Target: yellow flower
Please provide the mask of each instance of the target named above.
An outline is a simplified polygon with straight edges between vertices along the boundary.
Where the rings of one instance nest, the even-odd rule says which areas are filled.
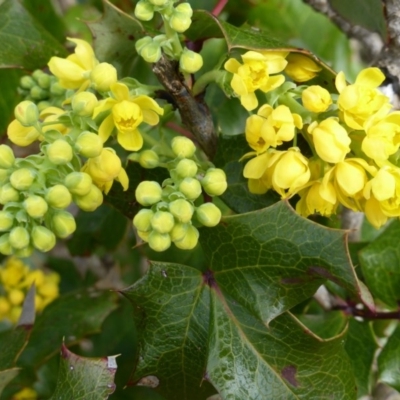
[[[96,157],[90,158],[82,168],[82,171],[90,175],[94,184],[101,190],[108,193],[112,186],[114,180],[118,180],[122,185],[124,190],[127,190],[129,185],[129,179],[125,171],[122,167],[120,159],[112,148],[103,148],[103,149],[100,155]]]
[[[265,51],[263,52],[249,51],[241,56],[243,64],[233,58],[229,59],[224,66],[227,71],[233,73],[233,77],[231,83],[231,87],[240,98],[241,104],[248,110],[254,110],[258,105],[258,101],[254,92],[260,90],[266,93],[278,87],[283,84],[285,79],[283,75],[269,76],[272,74],[276,74],[282,71],[288,63],[285,59],[287,52],[281,52]]]
[[[304,82],[310,80],[315,77],[322,68],[317,65],[312,59],[307,56],[300,54],[295,53],[291,53],[287,58],[288,63],[284,71],[288,76],[296,82]]]
[[[91,72],[98,63],[93,50],[89,43],[80,39],[66,38],[70,41],[76,44],[75,52],[64,59],[59,57],[52,57],[48,64],[50,70],[59,80],[61,86],[67,89],[78,89],[83,90],[89,86],[90,82],[90,76]]]
[[[36,400],[37,398],[37,393],[34,389],[30,388],[25,388],[13,395],[12,400]]]
[[[318,85],[314,85],[306,88],[302,93],[302,102],[304,107],[308,110],[312,112],[319,113],[326,111],[332,103],[331,95],[327,90]]]
[[[269,105],[267,104],[261,107],[256,115],[253,115],[248,118],[246,122],[246,139],[249,144],[256,152],[260,153],[264,152],[270,147],[275,147],[282,144],[285,141],[290,141],[294,138],[296,126],[300,130],[302,127],[302,120],[299,114],[292,114],[287,106],[281,105],[274,109]]]
[[[41,133],[33,127],[24,127],[19,121],[15,119],[9,125],[7,129],[7,134],[10,140],[15,144],[22,147],[28,146],[37,140],[38,140],[41,135]]]
[[[93,118],[96,118],[101,112],[111,110],[111,113],[104,119],[99,128],[99,135],[104,142],[109,138],[115,126],[117,130],[117,139],[120,145],[125,149],[131,151],[136,151],[140,150],[143,144],[143,139],[138,128],[141,123],[144,122],[150,125],[156,125],[159,121],[159,115],[163,115],[164,110],[151,98],[145,95],[137,96],[130,96],[128,87],[121,83],[115,83],[110,86],[114,98],[108,98],[100,102],[98,106],[95,108]]]
[[[389,217],[385,215],[382,210],[381,203],[372,196],[365,202],[364,208],[364,212],[369,222],[377,229],[378,229],[386,223]]]
[[[374,116],[368,119],[364,125],[366,136],[362,142],[362,151],[369,157],[378,163],[379,163],[388,159],[390,155],[395,154],[399,148],[400,144],[400,112],[394,112],[382,118]]]
[[[345,158],[346,154],[350,152],[350,145],[351,141],[345,128],[340,125],[336,118],[331,117],[322,121],[319,124],[315,121],[309,126],[308,131],[312,136],[315,149],[319,157],[325,161],[331,163],[337,163],[343,161]]]
[[[338,100],[338,105],[340,112],[340,116],[350,128],[361,130],[366,120],[376,113],[387,114],[391,108],[388,97],[381,93],[377,88],[385,79],[384,74],[377,68],[368,68],[361,71],[358,75],[354,84],[348,86],[345,80],[345,76],[343,72],[339,73],[336,78],[335,83],[337,89],[340,94]]]

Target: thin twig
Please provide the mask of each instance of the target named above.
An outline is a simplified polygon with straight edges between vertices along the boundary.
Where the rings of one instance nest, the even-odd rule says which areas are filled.
[[[350,315],[354,317],[361,317],[365,319],[376,320],[386,320],[393,319],[400,320],[400,309],[396,311],[390,312],[374,312],[368,309],[358,309],[355,305],[349,304],[343,305],[335,305],[331,310],[342,310],[345,314]]]

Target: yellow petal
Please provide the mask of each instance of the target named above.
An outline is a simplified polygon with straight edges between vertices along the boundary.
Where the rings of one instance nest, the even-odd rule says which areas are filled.
[[[48,64],[49,68],[53,75],[59,78],[63,84],[64,87],[68,89],[76,89],[82,84],[85,79],[83,76],[85,70],[75,63],[67,59],[56,57],[52,57]]]
[[[241,65],[236,59],[232,58],[230,58],[224,65],[224,67],[227,71],[232,73],[236,73]]]
[[[121,170],[119,174],[117,179],[121,184],[123,188],[124,192],[125,191],[129,188],[129,179],[127,174],[125,170],[126,169],[121,168]]]
[[[94,108],[93,117],[94,118],[95,118],[101,113],[110,109],[117,103],[115,99],[110,98],[106,98],[108,99],[102,100],[97,104],[99,105]]]
[[[250,111],[254,109],[258,106],[258,101],[256,95],[253,93],[248,93],[250,94],[242,95],[240,98],[241,103],[244,108],[249,111]]]
[[[342,71],[338,73],[335,79],[335,84],[336,88],[340,94],[347,86],[347,85],[344,72]]]
[[[140,108],[144,109],[148,109],[153,111],[161,115],[163,115],[164,111],[162,107],[160,107],[156,101],[148,96],[139,96],[137,97],[132,99],[132,102],[136,103]]]
[[[125,149],[129,151],[137,151],[141,149],[143,145],[143,139],[139,131],[135,130],[134,132],[128,134],[124,134],[120,132],[118,132],[117,139],[120,145]]]
[[[244,169],[243,173],[244,177],[252,179],[260,179],[266,170],[268,165],[269,154],[268,153],[264,153],[248,161],[244,168]]]
[[[110,85],[110,89],[117,101],[129,100],[129,90],[127,86],[121,83],[117,82],[115,83]]]
[[[101,124],[98,132],[99,136],[103,142],[104,143],[107,141],[111,134],[113,130],[115,125],[114,124],[113,115],[111,114],[105,118]]]
[[[251,193],[258,194],[265,194],[269,189],[270,188],[266,187],[260,179],[249,179],[248,182],[248,188]]]
[[[275,75],[277,76],[273,76],[269,77],[269,78],[266,85],[260,88],[263,92],[267,92],[272,90],[280,86],[284,83],[285,79],[286,78],[282,75]]]
[[[381,83],[385,80],[385,76],[380,69],[375,67],[370,67],[372,68],[367,68],[361,71],[358,75],[356,79],[355,84],[357,84],[368,87],[369,88],[375,88],[381,85]]]
[[[95,58],[94,52],[92,48],[89,43],[83,40],[74,38],[66,38],[70,41],[76,44],[75,53],[79,59],[83,67],[87,70],[91,70],[97,64],[97,60]]]
[[[242,78],[237,74],[234,74],[234,75],[231,81],[231,86],[235,93],[241,96],[248,94],[248,90],[246,85]]]

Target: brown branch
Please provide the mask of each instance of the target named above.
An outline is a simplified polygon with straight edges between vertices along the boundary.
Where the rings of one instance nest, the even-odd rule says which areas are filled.
[[[355,305],[349,304],[343,305],[336,305],[332,307],[332,310],[341,310],[346,314],[355,317],[361,317],[365,319],[378,320],[384,320],[393,319],[400,320],[400,309],[396,311],[390,312],[374,312],[368,309],[358,309]]]
[[[217,139],[211,114],[209,108],[205,103],[202,96],[193,97],[184,82],[182,76],[179,72],[177,63],[169,60],[164,54],[159,61],[153,67],[153,71],[159,80],[167,90],[172,97],[173,101],[179,109],[183,124],[191,131],[199,143],[201,147],[211,160],[215,154],[217,143]]]

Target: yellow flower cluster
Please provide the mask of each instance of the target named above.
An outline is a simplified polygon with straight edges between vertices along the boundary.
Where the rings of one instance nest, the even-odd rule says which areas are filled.
[[[35,305],[35,311],[40,312],[50,303],[59,296],[59,284],[60,278],[58,274],[54,272],[46,273],[39,269],[33,270],[19,259],[15,257],[8,257],[0,267],[0,320],[7,319],[14,323],[18,320],[22,309],[22,304],[26,295],[33,283],[36,288]]]
[[[283,199],[297,194],[301,197],[295,209],[305,217],[316,212],[327,217],[335,213],[339,203],[355,211],[363,211],[373,226],[380,227],[391,217],[400,217],[400,168],[396,165],[400,141],[400,112],[393,111],[388,98],[377,89],[385,78],[378,68],[368,68],[360,72],[353,84],[347,84],[343,72],[338,74],[335,81],[337,92],[332,94],[319,85],[293,86],[280,95],[274,103],[261,106],[258,111],[247,119],[245,133],[248,144],[254,151],[244,154],[243,159],[251,158],[244,167],[244,176],[249,179],[248,183],[250,192],[262,194],[273,188]],[[264,83],[270,81],[269,72],[283,70],[285,61],[290,62],[283,71],[298,83],[314,78],[320,69],[312,60],[305,61],[302,55],[292,54],[285,58],[284,54],[276,54],[282,64],[276,69],[265,67],[262,73],[260,64],[255,63],[254,51],[241,56],[244,62],[242,66],[235,60],[227,63],[226,68],[234,73],[231,86],[241,97],[242,103],[248,109],[253,109],[258,103],[248,100],[258,87],[263,91],[272,90]],[[268,65],[265,52],[260,52],[257,57]],[[297,135],[303,136],[302,146],[298,147]],[[263,86],[256,86],[260,76],[264,79]],[[309,158],[304,155],[311,152],[313,156]]]
[[[38,398],[38,394],[37,393],[34,389],[30,388],[23,388],[23,389],[16,393],[15,393],[11,399],[12,400],[35,400]]]

